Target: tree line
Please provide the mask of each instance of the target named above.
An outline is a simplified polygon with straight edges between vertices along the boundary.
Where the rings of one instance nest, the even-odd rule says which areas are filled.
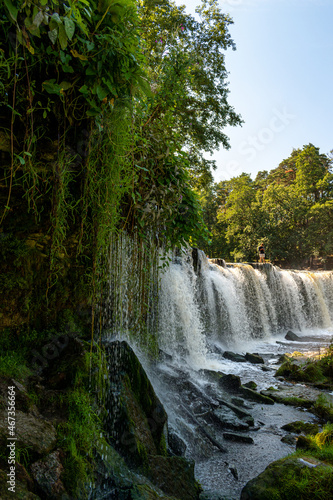
[[[320,257],[324,263],[326,257],[333,254],[333,186],[332,155],[323,154],[312,143],[298,149],[294,149],[289,157],[281,162],[278,167],[270,171],[260,171],[253,181],[249,174],[244,173],[227,181],[212,184],[206,189],[200,191],[204,214],[204,219],[210,232],[211,243],[201,242],[203,248],[210,257],[221,257],[228,261],[254,261],[258,259],[257,248],[260,243],[264,244],[267,256],[273,262],[283,265],[304,264],[313,257]]]

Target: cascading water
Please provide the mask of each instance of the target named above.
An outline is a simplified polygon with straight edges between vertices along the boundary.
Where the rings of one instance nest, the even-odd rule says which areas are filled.
[[[310,349],[317,349],[329,343],[333,330],[333,272],[313,272],[289,270],[282,270],[269,264],[260,265],[216,263],[207,259],[203,252],[197,251],[193,260],[190,249],[181,257],[176,257],[160,276],[158,336],[159,347],[170,355],[151,372],[155,387],[167,411],[171,430],[183,439],[187,446],[186,456],[195,459],[197,477],[205,488],[225,493],[233,499],[237,496],[246,482],[260,472],[270,463],[294,451],[293,447],[281,443],[281,426],[288,422],[304,419],[304,413],[298,409],[287,407],[276,409],[276,404],[269,410],[264,409],[262,404],[249,403],[222,389],[218,381],[223,373],[240,376],[242,383],[256,381],[259,390],[277,386],[274,375],[280,355],[295,347],[283,337],[289,329],[300,337],[311,338]],[[245,445],[228,443],[224,454],[225,441],[222,429],[244,430],[247,424],[234,418],[240,410],[234,406],[239,404],[242,412],[246,407],[257,420],[253,437],[256,447],[249,452]],[[224,351],[230,349],[239,353],[258,351],[265,359],[266,366],[229,360],[223,357]],[[241,475],[235,479],[230,471],[235,469],[234,465],[228,468],[229,463],[237,464]],[[308,344],[297,343],[296,350],[308,349]],[[307,419],[315,418],[308,413]],[[251,433],[251,427],[246,431]]]
[[[175,259],[161,276],[161,287],[159,303],[159,344],[162,349],[175,356],[183,355],[186,351],[194,364],[202,365],[210,344],[215,341],[220,342],[223,346],[241,349],[243,344],[255,339],[263,339],[268,340],[284,333],[289,329],[305,335],[309,330],[321,329],[332,330],[333,324],[333,275],[332,271],[322,272],[314,272],[283,270],[268,264],[258,266],[246,264],[229,264],[224,267],[210,262],[200,250],[198,254],[200,271],[197,275],[194,271],[190,253]]]
[[[269,414],[259,407],[244,405],[243,410],[236,409],[231,395],[224,393],[217,381],[222,373],[240,375],[243,383],[254,379],[261,390],[275,384],[273,365],[279,354],[286,352],[285,332],[292,330],[301,337],[310,333],[314,340],[329,342],[333,329],[333,272],[311,272],[280,269],[269,264],[226,264],[221,260],[209,261],[202,251],[188,249],[169,259],[169,265],[163,267],[164,258],[153,240],[144,248],[142,242],[123,235],[113,241],[110,250],[110,280],[103,293],[103,306],[100,315],[106,338],[127,340],[134,348],[168,414],[169,432],[177,435],[187,444],[186,456],[195,459],[197,479],[206,487],[224,491],[227,485],[233,494],[238,494],[243,484],[274,460],[292,452],[292,447],[281,444],[279,430],[275,427],[271,433],[266,430],[258,431],[264,412],[272,427],[303,418],[301,412],[295,408]],[[249,407],[257,420],[256,437],[257,450],[252,452],[253,460],[244,462],[244,449],[228,444],[228,460],[233,459],[242,469],[242,481],[236,481],[228,471],[221,428],[251,429],[251,425],[239,420],[237,414]],[[237,363],[223,357],[224,351],[228,349],[244,353],[254,348],[265,357],[266,367],[245,362]],[[159,353],[159,361],[150,362],[152,352]],[[272,451],[267,455],[266,450],[268,445]]]

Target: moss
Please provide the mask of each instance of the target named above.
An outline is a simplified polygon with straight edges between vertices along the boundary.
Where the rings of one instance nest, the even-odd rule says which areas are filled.
[[[163,456],[167,456],[168,455],[167,450],[167,446],[166,439],[164,434],[162,434],[161,437],[160,442],[158,448],[158,453]]]
[[[312,406],[312,402],[308,400],[303,398],[293,397],[284,397],[283,399],[282,397],[280,402],[281,402],[284,404],[292,406],[298,406],[306,408],[310,408]]]
[[[329,347],[324,356],[318,359],[308,360],[304,363],[295,362],[291,359],[287,358],[279,368],[274,376],[282,376],[296,381],[300,381],[313,384],[322,384],[327,387],[333,387],[333,348]],[[293,353],[292,357],[298,357],[298,353]]]
[[[250,481],[243,490],[241,498],[254,498],[257,500],[288,500],[292,498],[304,500],[312,500],[315,498],[319,500],[326,500],[331,497],[331,493],[333,490],[333,480],[332,467],[327,466],[323,463],[315,463],[316,467],[309,467],[299,459],[307,460],[308,457],[303,453],[282,459],[269,465],[265,471],[256,478]],[[313,463],[311,456],[308,460]]]
[[[0,355],[0,376],[5,377],[14,377],[19,380],[23,380],[32,373],[23,354],[19,352],[5,352]]]
[[[275,377],[280,376],[292,378],[296,376],[299,371],[299,366],[298,366],[290,360],[287,360],[281,365],[277,371],[276,370]]]
[[[333,422],[333,406],[327,399],[324,394],[320,394],[317,399],[312,409],[313,412],[325,421]]]
[[[302,421],[296,421],[282,426],[282,429],[286,430],[286,431],[295,433],[299,434],[301,433],[313,435],[318,433],[319,429],[319,428],[318,424],[307,423]]]

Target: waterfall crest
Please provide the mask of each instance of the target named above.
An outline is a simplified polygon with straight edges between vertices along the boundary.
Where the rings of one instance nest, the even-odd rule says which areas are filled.
[[[217,341],[226,347],[231,346],[240,348],[242,344],[255,339],[269,340],[284,333],[290,329],[301,334],[318,329],[333,330],[333,272],[329,271],[312,272],[289,270],[282,270],[269,264],[260,265],[216,263],[207,259],[203,252],[197,251],[197,274],[194,270],[191,252],[189,251],[181,258],[177,256],[162,274],[159,301],[159,344],[162,349],[173,355],[182,354],[186,351],[195,363],[205,356],[209,343]]]

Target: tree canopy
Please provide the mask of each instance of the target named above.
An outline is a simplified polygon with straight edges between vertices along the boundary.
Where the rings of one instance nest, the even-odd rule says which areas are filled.
[[[303,261],[313,256],[318,256],[324,259],[333,253],[333,184],[332,157],[321,153],[313,144],[309,144],[300,149],[294,149],[289,157],[281,162],[278,167],[270,171],[259,172],[254,182],[248,174],[243,174],[230,180],[213,185],[207,191],[202,193],[202,200],[204,207],[204,218],[212,235],[212,246],[202,243],[209,255],[234,260],[256,260],[258,244],[263,242],[270,260],[286,265]]]

